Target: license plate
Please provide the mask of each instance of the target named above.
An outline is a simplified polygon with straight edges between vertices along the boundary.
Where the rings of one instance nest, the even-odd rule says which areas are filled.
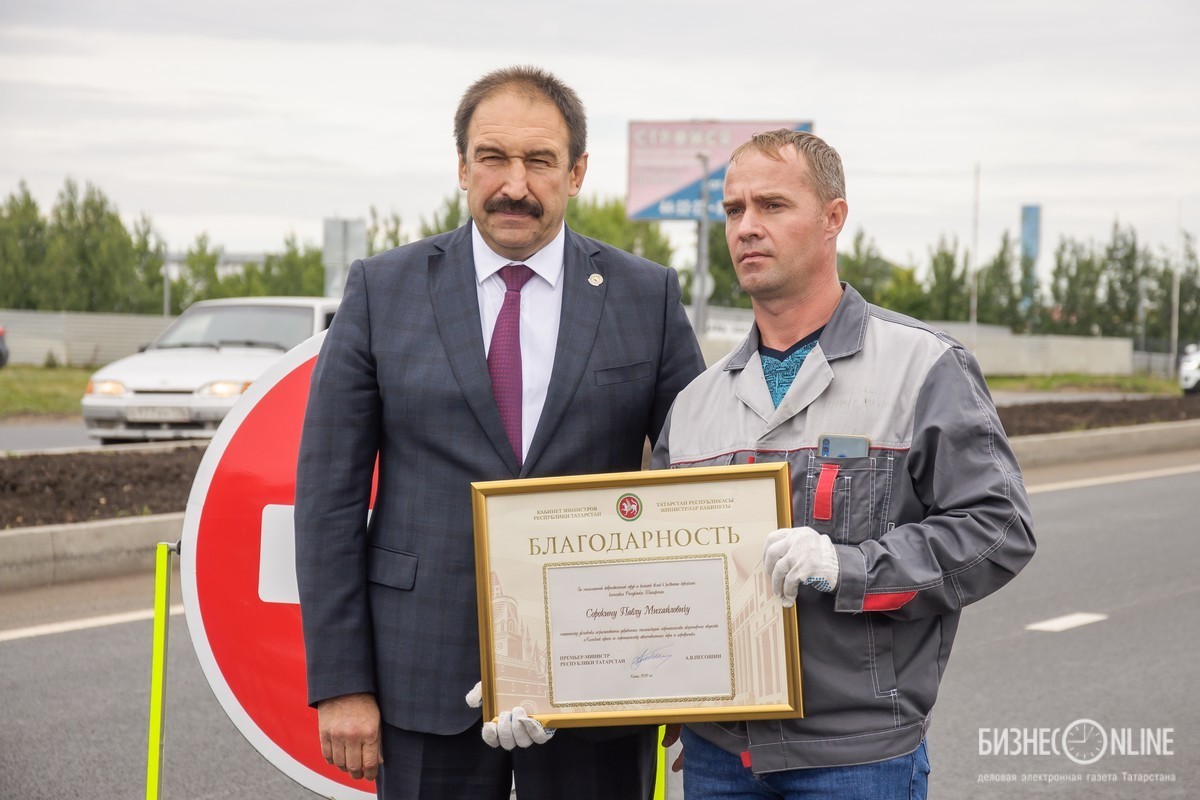
[[[190,422],[190,413],[188,409],[179,407],[132,407],[127,410],[127,419],[131,422]]]

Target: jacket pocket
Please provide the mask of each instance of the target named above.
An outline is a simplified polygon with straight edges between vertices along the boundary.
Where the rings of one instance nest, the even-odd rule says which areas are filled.
[[[418,561],[417,555],[373,545],[369,547],[368,554],[367,576],[369,581],[403,590],[410,590],[414,587]]]
[[[648,360],[631,364],[598,369],[594,370],[594,378],[597,386],[611,385],[645,379],[652,376],[654,371],[652,362]]]
[[[897,682],[893,652],[893,642],[892,621],[886,617],[876,614],[865,614],[869,644],[873,686],[876,697],[881,698],[894,696],[897,690]]]
[[[897,461],[892,453],[882,455],[852,458],[833,458],[811,457],[804,474],[805,488],[803,496],[802,523],[830,536],[836,544],[855,544],[881,537],[886,528],[891,496],[893,474]]]

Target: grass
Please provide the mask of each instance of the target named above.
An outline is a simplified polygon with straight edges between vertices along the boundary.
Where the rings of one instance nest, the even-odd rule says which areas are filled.
[[[80,412],[80,401],[93,369],[64,367],[50,368],[11,364],[0,371],[0,418],[24,416],[77,416]],[[1158,394],[1177,396],[1181,393],[1177,382],[1145,376],[1097,376],[1065,374],[1050,376],[994,376],[987,379],[990,390],[1055,392],[1062,391],[1083,391]]]
[[[0,418],[23,416],[78,416],[80,412],[80,402],[93,369],[87,368],[57,367],[51,368],[11,364],[0,370]]]
[[[1046,376],[988,376],[987,381],[990,390],[1037,392],[1116,392],[1132,394],[1152,394],[1177,396],[1182,393],[1177,381],[1142,375],[1114,376],[1103,376],[1071,374]]]

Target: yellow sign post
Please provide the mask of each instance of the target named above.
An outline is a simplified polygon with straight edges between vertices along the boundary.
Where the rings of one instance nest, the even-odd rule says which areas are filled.
[[[161,793],[161,774],[164,732],[166,662],[168,641],[172,563],[171,556],[179,552],[179,543],[164,543],[157,544],[156,560],[152,657],[147,759],[146,800],[159,800]]]
[[[657,748],[656,781],[654,796],[654,800],[665,800],[666,796],[666,783],[667,777],[666,760],[667,752],[661,743],[665,734],[666,726],[659,726],[657,736],[659,744]]]

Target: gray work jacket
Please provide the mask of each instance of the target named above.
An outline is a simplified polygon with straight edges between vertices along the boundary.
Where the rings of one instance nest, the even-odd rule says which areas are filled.
[[[677,398],[654,453],[654,467],[669,468],[778,461],[790,463],[794,525],[811,527],[833,538],[841,575],[832,595],[802,586],[797,601],[805,715],[804,719],[692,725],[694,732],[732,753],[744,753],[755,773],[875,762],[913,752],[924,736],[963,606],[989,595],[1014,577],[1035,550],[1028,499],[1018,466],[975,358],[953,339],[923,323],[867,303],[846,284],[843,298],[777,409],[773,404],[761,369],[757,328],[728,356],[699,376]],[[821,458],[817,443],[821,434],[855,434],[870,437],[869,455],[857,458]]]

